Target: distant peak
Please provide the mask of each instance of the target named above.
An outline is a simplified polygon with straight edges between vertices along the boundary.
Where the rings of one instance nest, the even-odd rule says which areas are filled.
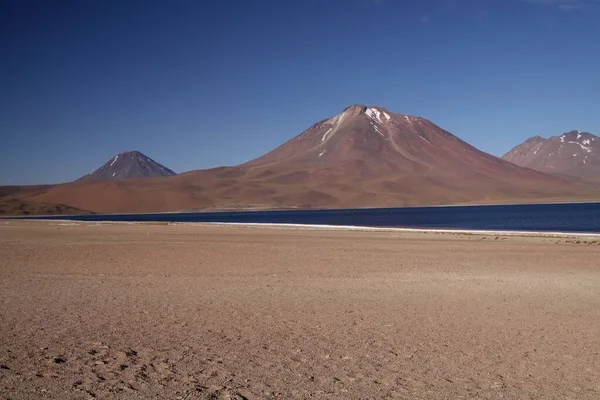
[[[562,135],[571,135],[569,136],[576,135],[592,135],[591,133],[579,130],[572,130]]]
[[[343,110],[343,113],[345,113],[349,112],[353,114],[358,114],[364,112],[367,108],[367,106],[360,104],[354,104],[356,105],[351,105],[347,107]]]
[[[560,140],[564,142],[566,140],[570,141],[589,140],[595,141],[598,137],[595,135],[591,134],[591,133],[578,130],[572,130],[558,137]]]
[[[362,114],[366,114],[368,117],[381,123],[385,121],[388,121],[392,118],[389,114],[386,109],[380,106],[374,105],[354,104],[356,105],[351,105],[345,108],[341,114],[348,116],[356,116]]]
[[[535,142],[547,140],[547,139],[539,135],[535,135],[537,136],[530,137],[528,140],[529,141],[533,141]]]
[[[355,104],[347,107],[343,110],[344,112],[349,111],[358,112],[356,113],[364,112],[368,109],[376,109],[382,111],[384,111],[384,107],[383,107],[376,105]]]
[[[177,174],[163,165],[151,159],[144,154],[136,150],[123,151],[114,156],[98,169],[80,178],[80,180],[119,180],[152,177],[163,177],[175,175]]]

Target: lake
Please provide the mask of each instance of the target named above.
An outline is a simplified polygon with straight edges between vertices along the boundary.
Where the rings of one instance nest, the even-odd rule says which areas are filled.
[[[414,207],[394,208],[359,209],[314,210],[256,211],[182,213],[129,214],[107,215],[59,216],[29,217],[36,219],[54,219],[80,221],[162,222],[212,222],[235,223],[292,224],[383,227],[511,231],[561,232],[600,233],[600,203],[561,203],[556,204],[487,205],[471,206]]]

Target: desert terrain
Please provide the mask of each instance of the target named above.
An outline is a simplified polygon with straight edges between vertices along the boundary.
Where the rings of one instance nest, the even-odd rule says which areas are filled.
[[[600,237],[532,237],[424,232],[330,230],[311,228],[146,224],[99,224],[0,220],[0,399],[149,399],[600,399]]]

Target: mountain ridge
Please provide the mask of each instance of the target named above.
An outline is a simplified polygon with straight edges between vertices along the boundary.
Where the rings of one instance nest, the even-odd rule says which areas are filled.
[[[232,209],[333,208],[389,207],[558,200],[573,198],[597,198],[598,194],[565,179],[515,165],[478,149],[425,118],[392,112],[380,106],[352,105],[333,116],[319,121],[262,156],[236,166],[190,171],[168,177],[153,177],[141,179],[80,181],[22,194],[25,200],[49,203],[60,203],[95,212],[110,213],[137,213]]]
[[[540,136],[536,136],[529,138],[522,143],[514,147],[502,156],[503,159],[520,166],[534,169],[542,172],[567,175],[580,178],[593,177],[600,177],[600,137],[588,132],[584,132],[577,130],[572,130],[561,135],[544,138]]]

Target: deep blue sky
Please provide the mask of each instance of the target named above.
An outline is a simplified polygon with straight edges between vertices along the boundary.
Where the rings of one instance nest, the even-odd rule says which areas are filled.
[[[333,116],[352,103],[380,105],[397,112],[423,116],[485,151],[499,156],[531,135],[551,136],[575,129],[600,134],[600,0],[277,0],[169,1],[101,0],[51,1],[3,0],[0,4],[0,184],[52,183],[72,180],[96,168],[120,151],[137,149],[178,172],[241,163],[269,151],[325,117]]]

